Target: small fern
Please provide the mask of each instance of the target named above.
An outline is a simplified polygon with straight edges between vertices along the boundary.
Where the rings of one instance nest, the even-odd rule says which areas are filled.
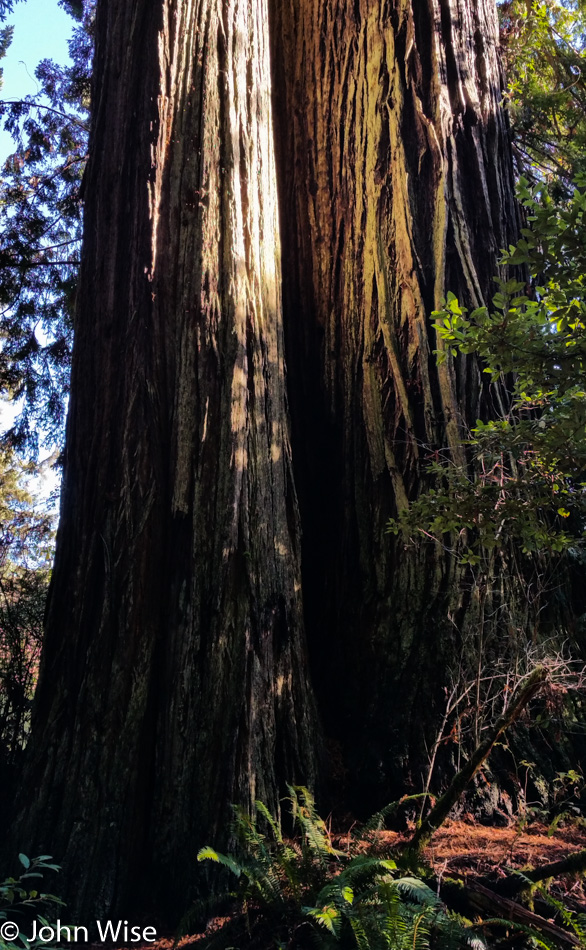
[[[579,947],[586,949],[586,914],[573,911],[567,907],[562,901],[554,897],[543,884],[534,881],[520,870],[514,870],[513,875],[525,885],[524,889],[532,897],[536,894],[556,912],[552,917],[557,915],[559,923],[577,938]],[[543,947],[550,947],[544,936],[532,927],[528,927],[523,930]],[[517,929],[520,925],[514,924]]]
[[[280,824],[262,803],[256,802],[256,814],[251,817],[242,809],[234,809],[233,833],[238,849],[236,854],[225,857],[210,847],[201,848],[197,860],[220,863],[236,877],[234,893],[240,910],[223,929],[206,938],[201,949],[237,947],[302,949],[310,946],[330,950],[427,950],[431,947],[447,950],[458,947],[472,947],[481,950],[484,946],[467,922],[449,913],[437,896],[422,880],[413,876],[400,877],[395,860],[364,852],[365,840],[361,839],[361,852],[351,846],[345,852],[335,848],[324,820],[317,813],[311,793],[304,787],[289,787],[289,805],[296,837],[291,841],[284,840]],[[384,817],[381,812],[369,825],[367,835]]]
[[[586,914],[574,912],[565,906],[563,902],[553,897],[545,887],[541,884],[534,884],[533,889],[538,892],[544,901],[557,912],[561,921],[565,927],[575,935],[578,939],[580,947],[586,948]]]

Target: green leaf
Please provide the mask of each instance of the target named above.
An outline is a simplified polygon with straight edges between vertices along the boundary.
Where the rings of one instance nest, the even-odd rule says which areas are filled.
[[[352,888],[347,886],[342,889],[342,897],[348,904],[352,904],[354,900],[354,892]]]
[[[197,860],[199,861],[210,860],[221,864],[226,867],[235,874],[236,877],[240,877],[244,869],[235,861],[231,858],[215,851],[215,850],[208,846],[201,848],[197,855]]]
[[[306,913],[313,918],[322,926],[336,937],[339,930],[340,915],[338,910],[332,905],[327,905],[322,908],[306,908]]]

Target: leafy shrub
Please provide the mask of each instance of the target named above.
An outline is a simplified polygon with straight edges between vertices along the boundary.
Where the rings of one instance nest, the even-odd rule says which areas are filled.
[[[580,176],[570,197],[556,204],[544,187],[533,188],[521,177],[517,196],[526,209],[529,227],[523,228],[517,246],[510,245],[500,264],[525,268],[531,282],[495,277],[498,288],[490,308],[482,305],[470,312],[449,292],[441,310],[433,311],[438,339],[437,359],[440,363],[457,356],[474,353],[484,364],[484,372],[510,389],[510,402],[499,419],[477,421],[467,438],[468,464],[463,466],[442,452],[430,457],[429,473],[434,485],[388,523],[388,530],[405,538],[455,539],[453,550],[459,560],[474,567],[492,564],[495,554],[507,552],[512,544],[529,556],[575,554],[584,543],[586,456],[586,394],[583,383],[586,366],[586,246],[584,222],[586,194],[584,179]]]
[[[0,926],[7,921],[12,921],[21,927],[29,924],[32,916],[43,926],[50,926],[49,920],[40,913],[48,907],[57,908],[63,906],[63,901],[55,895],[37,890],[30,882],[42,879],[44,870],[59,871],[59,866],[53,863],[50,855],[42,855],[32,859],[23,854],[19,854],[19,859],[25,871],[17,878],[9,877],[0,883]],[[4,939],[0,933],[0,950],[34,950],[41,947],[48,948],[49,944],[45,941],[38,939],[31,941],[22,932],[16,942]]]

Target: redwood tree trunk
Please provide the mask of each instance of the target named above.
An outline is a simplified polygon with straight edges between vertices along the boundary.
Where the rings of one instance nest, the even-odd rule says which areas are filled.
[[[308,636],[327,733],[342,742],[360,803],[371,808],[387,802],[409,779],[409,769],[431,739],[449,663],[456,661],[471,628],[481,626],[478,599],[466,594],[471,580],[439,546],[408,550],[385,535],[385,523],[424,488],[426,458],[447,445],[455,462],[463,463],[465,425],[489,410],[490,395],[475,364],[447,360],[439,369],[432,352],[437,346],[431,313],[449,288],[467,305],[479,305],[492,297],[499,250],[515,238],[517,222],[508,131],[503,107],[495,0],[272,0],[272,31],[284,54],[274,59],[278,169],[280,173],[286,341],[293,424],[294,460],[304,528],[304,590]]]
[[[277,123],[289,383],[304,542],[304,605],[321,703],[329,733],[342,738],[363,800],[381,803],[405,776],[404,757],[424,739],[419,713],[427,708],[467,622],[473,617],[452,562],[435,551],[406,552],[383,535],[387,518],[421,490],[427,449],[448,444],[458,460],[463,422],[482,410],[480,375],[471,365],[435,367],[430,313],[447,287],[471,303],[488,297],[498,250],[516,230],[507,132],[502,114],[494,0],[271,0],[272,80],[269,69],[267,0],[98,0],[93,124],[62,515],[25,788],[31,791],[18,827],[18,848],[52,853],[65,865],[73,914],[127,908],[140,892],[151,910],[168,890],[185,906],[198,846],[220,840],[228,802],[260,798],[274,808],[283,778],[313,782],[316,722],[304,658],[298,509],[293,482],[286,409],[271,95]]]
[[[185,909],[200,846],[225,839],[231,801],[249,805],[256,796],[274,810],[287,779],[312,783],[316,743],[314,710],[306,669],[300,586],[300,537],[285,401],[279,243],[271,111],[267,13],[264,0],[164,0],[123,3],[99,0],[97,8],[93,121],[86,184],[85,228],[60,529],[18,836],[19,850],[52,853],[64,866],[68,914],[103,914],[140,900],[152,912],[171,895]]]

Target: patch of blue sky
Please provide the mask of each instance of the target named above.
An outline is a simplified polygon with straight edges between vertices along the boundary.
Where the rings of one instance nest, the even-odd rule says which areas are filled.
[[[75,22],[58,4],[57,0],[28,0],[14,4],[13,11],[2,25],[14,25],[13,40],[2,63],[3,73],[3,85],[0,96],[4,100],[20,99],[39,92],[39,84],[35,77],[35,71],[40,61],[50,59],[60,63],[66,63],[69,58],[68,44]],[[0,130],[0,160],[3,161],[13,150],[13,143],[9,134]]]
[[[35,70],[42,59],[52,59],[59,63],[66,63],[69,58],[68,42],[75,24],[73,20],[58,4],[57,0],[28,0],[15,4],[13,11],[1,26],[14,25],[13,40],[1,64],[3,71],[3,82],[0,97],[5,100],[21,99],[28,95],[34,95],[39,92],[39,84],[35,77]],[[46,465],[39,485],[40,495],[45,499],[59,487],[60,475]],[[0,431],[5,431],[12,425],[19,408],[17,404],[0,401]],[[0,128],[0,163],[14,150],[13,140],[9,134]]]

